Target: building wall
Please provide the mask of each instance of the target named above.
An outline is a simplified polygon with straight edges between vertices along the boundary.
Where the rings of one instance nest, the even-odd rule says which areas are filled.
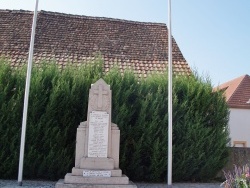
[[[250,147],[250,109],[242,109],[230,108],[229,126],[230,130],[231,146],[240,147]]]

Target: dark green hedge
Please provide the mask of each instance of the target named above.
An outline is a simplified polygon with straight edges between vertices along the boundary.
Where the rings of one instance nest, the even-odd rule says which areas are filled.
[[[102,77],[112,88],[112,121],[120,127],[121,133],[120,166],[124,173],[135,181],[160,182],[166,180],[167,174],[168,119],[167,80],[167,75],[157,75],[144,79],[138,80],[131,72],[125,72],[123,76],[115,68],[106,75],[102,75],[102,62],[100,61],[88,66],[66,68],[63,72],[54,65],[44,64],[42,66],[33,68],[30,92],[25,150],[24,177],[31,179],[45,179],[56,180],[63,177],[74,165],[74,156],[76,129],[79,123],[87,119],[87,111],[88,93],[90,85]],[[212,87],[209,81],[203,80],[197,76],[181,76],[173,78],[173,181],[204,181],[212,179],[228,160],[228,133],[227,129],[228,115],[228,109],[225,101],[221,93],[212,91]],[[21,69],[13,69],[1,59],[0,64],[0,172],[0,178],[16,178],[18,171],[19,152],[22,121],[23,102],[26,72],[25,68]]]

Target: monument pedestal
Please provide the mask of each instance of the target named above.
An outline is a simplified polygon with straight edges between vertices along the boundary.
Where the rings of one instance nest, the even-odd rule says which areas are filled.
[[[83,158],[81,159],[80,168],[84,168],[96,170],[97,169],[107,170],[111,170],[114,169],[114,160],[111,158],[99,158],[95,157],[97,158]]]
[[[75,166],[72,170],[72,173],[66,174],[64,180],[59,180],[55,187],[58,188],[95,188],[93,187],[102,188],[136,188],[137,186],[131,182],[127,176],[122,174],[122,172],[119,168],[119,159],[120,137],[120,131],[117,125],[111,122],[111,91],[108,85],[101,79],[92,85],[89,94],[88,116],[86,122],[82,122],[77,129],[76,143]]]

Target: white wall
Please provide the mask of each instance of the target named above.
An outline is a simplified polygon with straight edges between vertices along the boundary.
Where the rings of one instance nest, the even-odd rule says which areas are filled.
[[[242,109],[230,108],[229,126],[230,130],[231,146],[233,146],[235,140],[236,141],[246,141],[246,147],[250,147],[250,109]],[[242,145],[240,144],[238,145],[237,143],[236,147],[242,147]]]

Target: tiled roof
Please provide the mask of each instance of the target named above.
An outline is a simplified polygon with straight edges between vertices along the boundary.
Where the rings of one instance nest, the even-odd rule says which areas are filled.
[[[38,12],[34,51],[34,58],[35,64],[42,60],[53,61],[64,67],[68,62],[77,65],[95,58],[99,52],[104,60],[104,70],[107,71],[116,63],[122,72],[126,68],[130,68],[140,77],[144,77],[148,74],[155,71],[162,72],[166,70],[168,55],[168,36],[166,24],[139,22],[107,18],[82,16],[43,11]],[[33,12],[20,10],[0,10],[0,56],[5,56],[11,60],[12,66],[16,67],[21,66],[27,62],[33,15]],[[191,71],[177,44],[173,38],[173,71],[182,74],[190,74]]]
[[[215,89],[218,89],[224,91],[227,103],[228,103],[229,107],[234,108],[250,108],[250,76],[248,75],[244,75],[242,76],[237,78],[220,85]]]

